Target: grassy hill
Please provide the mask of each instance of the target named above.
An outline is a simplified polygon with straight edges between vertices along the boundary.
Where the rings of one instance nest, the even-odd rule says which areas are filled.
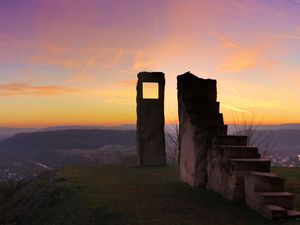
[[[241,224],[245,225],[264,224],[278,224],[293,225],[300,224],[300,221],[280,221],[274,222],[266,220],[243,204],[229,202],[216,193],[199,188],[192,188],[180,182],[178,176],[178,169],[174,167],[148,168],[140,168],[133,166],[102,166],[100,167],[65,167],[50,173],[44,173],[35,180],[24,185],[9,202],[0,206],[0,224],[13,225],[58,225],[62,224],[67,225],[166,225],[228,225]],[[287,178],[287,190],[299,192],[300,188],[300,168],[274,168],[274,171]],[[296,206],[300,210],[300,199],[297,195]]]

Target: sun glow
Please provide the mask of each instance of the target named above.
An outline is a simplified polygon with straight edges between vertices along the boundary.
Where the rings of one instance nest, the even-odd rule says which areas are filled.
[[[269,2],[257,0],[240,2],[230,1],[189,0],[185,2],[180,0],[147,2],[134,0],[129,3],[125,1],[79,1],[53,1],[31,1],[0,1],[0,40],[0,126],[43,126],[65,124],[111,124],[136,123],[135,91],[138,71],[163,71],[166,75],[165,110],[166,117],[177,110],[176,76],[189,70],[200,77],[218,80],[218,99],[221,103],[221,110],[227,123],[232,122],[232,114],[239,112],[259,115],[265,118],[265,123],[300,123],[299,85],[300,69],[299,65],[300,7],[299,0]],[[148,95],[157,97],[157,92],[150,91]]]

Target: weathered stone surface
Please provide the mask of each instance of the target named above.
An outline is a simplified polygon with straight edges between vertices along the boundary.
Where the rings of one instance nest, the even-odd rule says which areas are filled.
[[[219,146],[213,146],[208,152],[208,177],[207,188],[215,191],[222,194],[225,197],[230,200],[240,200],[244,199],[244,188],[243,175],[247,172],[237,171],[234,169],[230,163],[229,159],[234,158],[243,158],[256,159],[260,157],[259,153],[257,148],[253,147],[245,146],[231,146],[221,145]]]
[[[217,135],[226,135],[227,131],[227,126],[224,126],[222,114],[219,113],[219,103],[217,102],[216,81],[209,79],[201,79],[188,72],[177,77],[179,120],[179,142],[180,160],[179,158],[181,180],[193,186],[206,186],[207,180],[207,152],[211,147],[213,138]]]
[[[275,219],[285,217],[287,214],[287,210],[277,205],[264,205],[260,211],[263,216],[269,219]]]
[[[264,216],[271,219],[285,217],[295,218],[300,217],[300,212],[293,210],[293,193],[284,192],[284,179],[270,173],[270,160],[261,158],[257,148],[247,146],[247,136],[227,136],[227,127],[223,121],[223,115],[219,113],[220,105],[217,101],[216,80],[201,79],[188,72],[177,77],[178,91],[179,126],[179,160],[181,180],[193,186],[204,186],[221,194],[230,201],[246,201],[247,205],[258,211]],[[138,74],[137,95],[137,134],[138,164],[144,166],[166,165],[164,128],[164,86],[165,82],[163,73],[151,73],[143,72]],[[143,82],[157,82],[159,87],[158,99],[143,99]]]
[[[296,210],[287,210],[287,217],[291,219],[296,219],[300,218],[300,211]]]
[[[150,166],[165,165],[166,163],[165,143],[164,124],[165,124],[164,117],[164,92],[165,82],[164,73],[158,72],[142,72],[138,74],[137,91],[137,138],[138,162],[139,166]],[[149,82],[158,83],[158,99],[143,99],[143,82]]]
[[[249,207],[254,209],[259,210],[263,207],[262,206],[256,193],[259,192],[282,192],[284,191],[284,187],[285,179],[281,178],[275,174],[271,173],[259,172],[250,172],[245,175],[245,198],[246,202]]]
[[[224,136],[218,136],[214,139],[213,144],[216,145],[223,145],[240,146],[247,146],[247,136],[237,136],[228,135]]]
[[[286,192],[256,192],[256,194],[259,200],[259,204],[260,206],[267,205],[277,205],[283,208],[288,209],[293,209],[293,200],[294,196],[292,193]]]

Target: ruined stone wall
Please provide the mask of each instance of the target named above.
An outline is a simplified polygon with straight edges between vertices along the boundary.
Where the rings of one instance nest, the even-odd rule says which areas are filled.
[[[142,72],[138,74],[137,91],[137,138],[138,164],[141,166],[149,166],[164,165],[166,164],[165,141],[164,126],[165,122],[164,117],[164,92],[165,82],[164,73],[158,72]],[[158,99],[147,99],[143,98],[143,82],[158,83]]]
[[[207,180],[207,151],[211,148],[212,140],[216,134],[226,134],[227,128],[223,122],[223,116],[219,112],[219,103],[217,102],[216,81],[209,79],[201,79],[188,72],[177,77],[179,121],[179,134],[180,138],[179,143],[179,158],[180,174],[181,180],[193,186],[206,186]]]

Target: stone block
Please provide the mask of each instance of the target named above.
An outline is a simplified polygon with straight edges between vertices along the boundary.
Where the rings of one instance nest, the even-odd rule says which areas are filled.
[[[256,192],[257,198],[258,198],[259,206],[261,207],[265,205],[277,205],[283,208],[288,209],[293,209],[293,194],[288,192]]]
[[[248,172],[245,176],[245,194],[246,204],[251,208],[258,210],[262,207],[261,203],[258,198],[256,193],[259,192],[283,192],[284,190],[284,186],[285,180],[272,173],[258,172]]]
[[[269,219],[276,219],[284,217],[287,215],[287,210],[277,205],[264,205],[260,211],[263,216]]]
[[[179,156],[180,176],[182,181],[192,186],[206,186],[208,173],[207,168],[207,152],[210,147],[211,149],[213,138],[217,135],[225,135],[227,131],[227,126],[224,126],[223,115],[219,113],[219,103],[217,102],[216,81],[209,79],[201,79],[188,72],[177,77],[178,98],[179,120],[179,139],[180,151]]]
[[[219,136],[215,137],[213,144],[216,145],[221,145],[238,146],[247,146],[247,136],[238,136],[227,135],[223,136]]]
[[[165,123],[164,118],[164,91],[165,81],[164,74],[160,72],[142,72],[138,74],[137,91],[137,139],[138,163],[141,166],[152,166],[165,165],[166,163],[165,141],[164,126]],[[148,99],[143,97],[143,83],[157,83],[158,85],[158,99]]]

